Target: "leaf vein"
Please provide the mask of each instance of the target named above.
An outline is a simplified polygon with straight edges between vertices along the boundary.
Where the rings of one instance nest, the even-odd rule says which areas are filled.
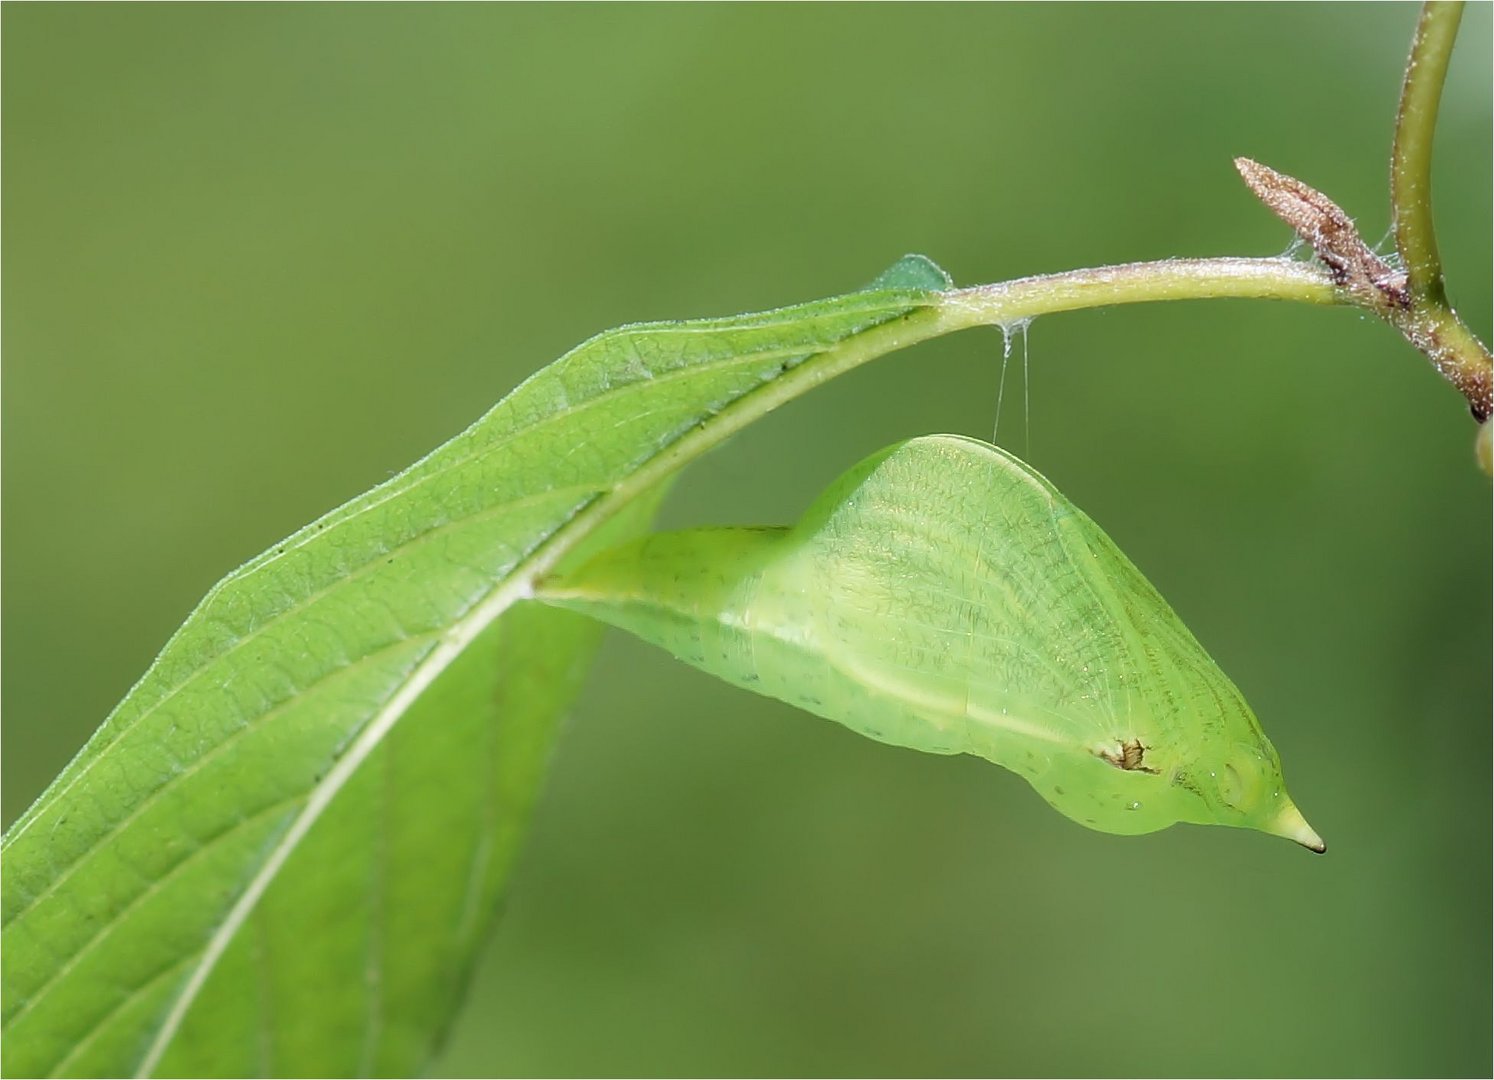
[[[20,922],[26,915],[59,889],[96,853],[102,850],[107,841],[121,833],[175,787],[205,767],[220,753],[231,748],[243,737],[292,708],[310,692],[359,669],[361,665],[422,637],[434,637],[436,632],[432,631],[391,642],[330,671],[265,712],[249,718],[217,743],[201,757],[186,766],[148,794],[132,812],[95,839],[70,862],[59,869],[53,881],[4,923],[7,927]]]

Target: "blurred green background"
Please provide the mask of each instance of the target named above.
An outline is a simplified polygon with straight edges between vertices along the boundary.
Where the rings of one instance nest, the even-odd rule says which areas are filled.
[[[735,313],[856,287],[907,250],[929,253],[964,283],[1168,254],[1275,254],[1288,235],[1243,189],[1229,161],[1245,153],[1324,188],[1377,240],[1387,224],[1386,160],[1412,5],[527,6],[505,5],[6,5],[4,12],[4,820],[12,821],[81,744],[202,594],[226,570],[455,433],[529,373],[596,331],[629,320]],[[1129,840],[1085,831],[1050,810],[1017,778],[983,763],[897,751],[712,681],[632,641],[612,637],[564,738],[507,906],[437,1070],[439,1074],[1490,1075],[1490,496],[1461,399],[1388,329],[1350,312],[1222,300],[1047,317],[1031,328],[1029,425],[1014,369],[1001,436],[1095,517],[1155,582],[1249,696],[1283,757],[1295,797],[1331,848],[1323,859],[1259,834],[1185,827]],[[849,463],[898,438],[936,430],[991,436],[1003,351],[997,331],[967,333],[880,362],[773,415],[688,472],[665,513],[668,522],[786,522]],[[1491,327],[1491,7],[1471,5],[1454,62],[1438,139],[1437,210],[1453,299],[1486,341]]]

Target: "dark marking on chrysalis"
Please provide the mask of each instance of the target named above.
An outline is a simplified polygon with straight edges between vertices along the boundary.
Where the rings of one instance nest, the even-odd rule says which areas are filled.
[[[1157,775],[1159,770],[1144,765],[1144,756],[1147,748],[1137,737],[1126,741],[1120,741],[1113,747],[1106,747],[1097,752],[1100,757],[1112,765],[1125,771],[1139,771]]]

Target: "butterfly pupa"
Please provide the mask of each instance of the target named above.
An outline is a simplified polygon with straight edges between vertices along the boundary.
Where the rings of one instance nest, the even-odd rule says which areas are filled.
[[[1030,467],[991,444],[947,434],[913,439],[875,454],[837,480],[792,528],[706,528],[659,534],[606,551],[575,572],[541,587],[538,598],[614,624],[731,683],[802,707],[883,742],[941,754],[972,753],[1022,775],[1052,806],[1083,825],[1114,834],[1143,834],[1181,822],[1254,828],[1322,852],[1325,846],[1286,794],[1278,756],[1241,694],[1157,592],[1097,525]]]

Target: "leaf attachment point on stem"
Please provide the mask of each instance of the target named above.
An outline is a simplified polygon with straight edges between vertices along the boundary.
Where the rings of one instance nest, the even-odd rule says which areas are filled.
[[[1311,246],[1346,301],[1372,312],[1394,326],[1465,397],[1476,420],[1485,421],[1494,410],[1494,383],[1489,352],[1446,304],[1434,296],[1413,294],[1405,272],[1391,267],[1366,246],[1351,219],[1336,203],[1308,184],[1245,157],[1235,158],[1237,170],[1255,195]]]
[[[1259,199],[1311,246],[1316,255],[1328,268],[1335,284],[1351,293],[1364,307],[1390,305],[1403,308],[1409,304],[1405,274],[1395,270],[1371,251],[1362,239],[1352,219],[1330,198],[1303,182],[1245,157],[1237,157],[1234,162],[1246,184]]]

